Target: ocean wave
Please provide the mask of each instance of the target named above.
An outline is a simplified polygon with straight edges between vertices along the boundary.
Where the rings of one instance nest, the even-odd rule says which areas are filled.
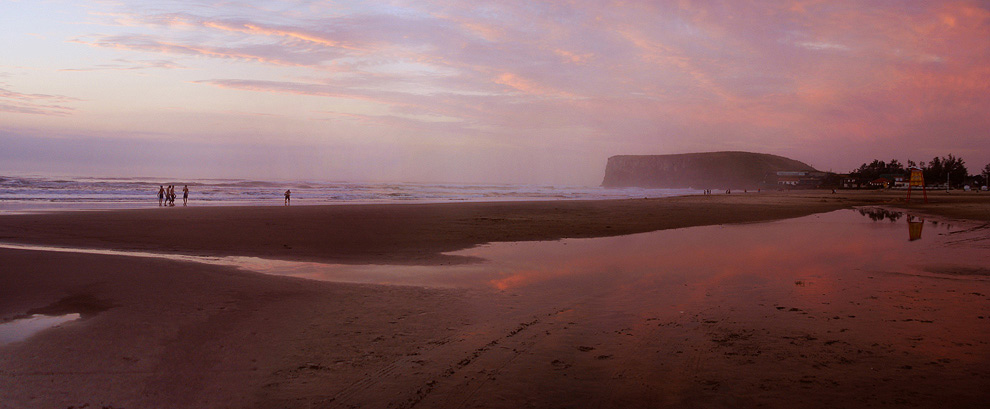
[[[177,195],[182,196],[182,185],[190,188],[190,200],[214,203],[274,203],[282,201],[284,189],[291,189],[296,203],[335,203],[364,202],[377,203],[427,201],[431,202],[458,201],[566,200],[581,199],[613,199],[673,196],[700,193],[691,189],[647,189],[633,188],[611,189],[602,187],[506,184],[378,183],[359,182],[275,181],[237,179],[190,179],[180,182],[158,182],[151,178],[129,178],[91,177],[77,178],[55,177],[14,177],[6,175],[0,177],[0,201],[85,203],[119,203],[128,202],[157,204],[157,193],[160,186],[175,185]],[[172,178],[156,178],[160,180],[177,180]]]

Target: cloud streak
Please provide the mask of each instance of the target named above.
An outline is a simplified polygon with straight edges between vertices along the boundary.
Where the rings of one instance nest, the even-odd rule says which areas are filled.
[[[187,67],[169,60],[148,60],[132,61],[124,59],[115,59],[112,63],[102,64],[93,67],[83,68],[67,68],[61,69],[58,71],[71,72],[102,71],[134,71],[152,69],[186,69]]]
[[[22,93],[3,88],[0,88],[0,112],[54,116],[68,116],[74,112],[75,108],[65,105],[71,103],[80,101],[80,99],[61,95],[35,94]]]

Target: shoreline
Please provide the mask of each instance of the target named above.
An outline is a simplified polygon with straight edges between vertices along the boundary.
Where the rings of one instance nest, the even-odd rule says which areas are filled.
[[[382,182],[298,181],[205,180],[190,184],[190,202],[198,206],[253,205],[282,205],[285,190],[291,188],[293,203],[310,205],[413,203],[424,203],[576,199],[581,200],[657,197],[701,193],[701,189],[627,188],[606,188],[599,186],[520,184],[483,184]],[[9,178],[0,175],[0,213],[30,211],[41,209],[128,208],[154,208],[158,203],[156,193],[161,185],[132,179],[17,177]],[[186,183],[169,182],[164,185],[186,186]]]
[[[490,242],[532,241],[615,236],[684,227],[765,221],[790,218],[863,205],[884,205],[915,212],[980,221],[990,221],[990,194],[930,194],[930,204],[904,203],[900,192],[855,192],[834,194],[816,191],[684,196],[648,199],[477,202],[426,204],[366,204],[283,206],[215,206],[62,212],[38,214],[0,215],[0,241],[12,243],[169,252],[208,256],[251,256],[285,260],[359,264],[404,264],[431,265],[472,261],[441,254]]]
[[[159,250],[197,255],[239,255],[280,259],[358,264],[364,263],[437,264],[466,261],[439,254],[495,241],[524,241],[611,236],[701,225],[760,221],[799,216],[846,207],[843,202],[824,203],[800,199],[795,204],[792,196],[767,201],[771,196],[721,196],[686,196],[658,199],[633,199],[590,201],[479,202],[430,204],[368,204],[315,206],[232,206],[113,210],[0,216],[0,240],[17,243],[134,250]]]

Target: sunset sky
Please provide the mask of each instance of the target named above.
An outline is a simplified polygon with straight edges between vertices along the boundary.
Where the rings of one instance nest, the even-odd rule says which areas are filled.
[[[18,172],[64,175],[206,177],[374,181],[494,182],[599,185],[607,157],[619,154],[662,154],[731,150],[771,153],[801,160],[821,170],[845,172],[875,158],[921,161],[950,153],[963,158],[972,174],[990,162],[990,1],[549,1],[191,1],[114,1],[0,0],[0,175]]]

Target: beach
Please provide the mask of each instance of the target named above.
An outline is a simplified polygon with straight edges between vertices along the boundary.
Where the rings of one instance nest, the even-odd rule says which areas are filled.
[[[990,398],[990,270],[949,265],[928,276],[881,270],[821,272],[796,264],[752,282],[733,276],[694,276],[672,266],[669,274],[626,281],[587,276],[558,287],[552,279],[535,285],[456,287],[340,283],[261,274],[234,268],[154,258],[0,248],[0,324],[35,315],[79,314],[78,318],[24,340],[0,345],[0,407],[243,408],[678,407],[982,407]],[[919,215],[965,233],[962,254],[985,256],[990,193],[928,192],[929,203],[904,202],[904,192],[797,191],[619,200],[310,206],[187,207],[0,215],[0,242],[218,257],[238,256],[347,265],[419,266],[484,265],[482,260],[461,251],[488,243],[553,241],[708,228],[702,234],[719,235],[718,226],[761,226],[765,222],[808,217],[860,206],[880,206]],[[934,227],[929,227],[925,241],[940,237]],[[651,249],[629,253],[651,258]],[[591,268],[608,276],[609,266]]]
[[[0,229],[0,240],[54,245],[144,250],[210,255],[250,255],[270,258],[358,263],[381,262],[408,264],[435,264],[464,261],[444,257],[441,253],[493,241],[519,241],[552,240],[567,237],[599,237],[711,224],[753,222],[806,215],[846,207],[853,203],[848,199],[823,195],[755,195],[685,196],[661,199],[585,201],[562,201],[314,206],[249,206],[134,209],[108,212],[66,212],[43,215],[7,215]]]

